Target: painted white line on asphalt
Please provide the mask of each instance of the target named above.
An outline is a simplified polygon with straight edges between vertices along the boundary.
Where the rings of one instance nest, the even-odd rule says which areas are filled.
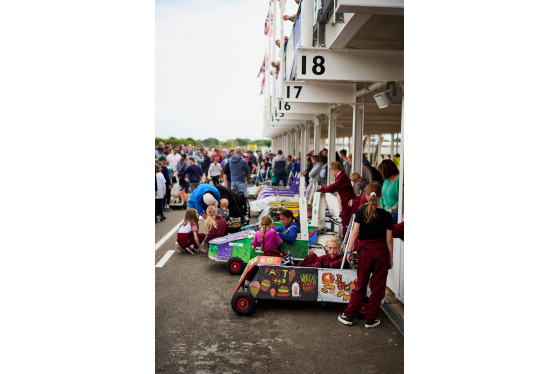
[[[173,254],[174,254],[175,250],[169,250],[164,256],[155,266],[156,268],[159,267],[159,268],[163,267],[163,266]]]
[[[173,229],[169,232],[159,241],[155,244],[155,250],[157,251],[165,242],[167,240],[178,230],[183,221],[182,219]]]

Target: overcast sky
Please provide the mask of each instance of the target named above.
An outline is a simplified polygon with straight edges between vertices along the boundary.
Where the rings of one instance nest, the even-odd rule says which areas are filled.
[[[263,95],[259,95],[261,78],[256,78],[266,50],[267,38],[264,34],[264,25],[268,10],[268,0],[156,0],[155,40],[156,44],[155,63],[156,68],[155,97],[155,137],[168,137],[201,139],[213,137],[223,140],[239,137],[255,139],[262,137]],[[294,0],[287,0],[286,14],[293,14],[298,10]],[[289,35],[293,26],[292,22],[281,21],[285,23],[285,34]]]

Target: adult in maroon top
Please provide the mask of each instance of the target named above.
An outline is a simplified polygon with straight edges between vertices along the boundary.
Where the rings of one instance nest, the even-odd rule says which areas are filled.
[[[347,227],[350,221],[352,214],[352,209],[347,203],[356,197],[356,196],[353,190],[351,182],[348,176],[343,172],[341,162],[331,162],[329,169],[330,173],[335,177],[335,182],[327,187],[324,187],[317,190],[318,192],[327,193],[339,192],[342,208],[341,217],[343,228],[343,237],[346,235]]]
[[[206,237],[206,243],[209,243],[211,240],[225,236],[227,232],[227,226],[226,222],[221,216],[217,215],[214,216],[217,226],[216,228],[212,228]]]

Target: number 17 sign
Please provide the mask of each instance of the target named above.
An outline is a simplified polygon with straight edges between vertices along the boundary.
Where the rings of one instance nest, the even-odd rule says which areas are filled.
[[[288,81],[284,83],[283,96],[283,100],[286,102],[299,103],[323,103],[338,104],[355,103],[355,83],[338,83],[316,82],[294,82]]]

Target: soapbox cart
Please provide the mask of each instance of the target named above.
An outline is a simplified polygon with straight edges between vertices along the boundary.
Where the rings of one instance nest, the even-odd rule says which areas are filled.
[[[252,230],[247,230],[227,235],[223,237],[214,239],[209,242],[209,246],[208,257],[215,261],[227,262],[227,271],[234,275],[238,275],[242,273],[246,263],[255,257],[265,253],[258,248],[252,248],[251,244],[256,232]],[[294,260],[302,260],[311,252],[309,246],[316,243],[318,232],[317,228],[312,226],[308,226],[308,239],[302,239],[299,233],[298,238],[293,244],[283,243],[279,248],[285,253],[290,252]],[[281,227],[280,223],[276,222],[274,227]]]
[[[254,311],[257,300],[268,300],[272,299],[297,301],[347,303],[349,302],[351,292],[355,285],[357,278],[356,269],[344,269],[318,268],[291,266],[282,266],[280,257],[258,256],[249,262],[238,283],[231,300],[232,309],[239,315],[248,316]],[[362,304],[359,311],[359,316],[364,316],[367,308],[367,298]],[[368,286],[368,298],[371,292]]]

